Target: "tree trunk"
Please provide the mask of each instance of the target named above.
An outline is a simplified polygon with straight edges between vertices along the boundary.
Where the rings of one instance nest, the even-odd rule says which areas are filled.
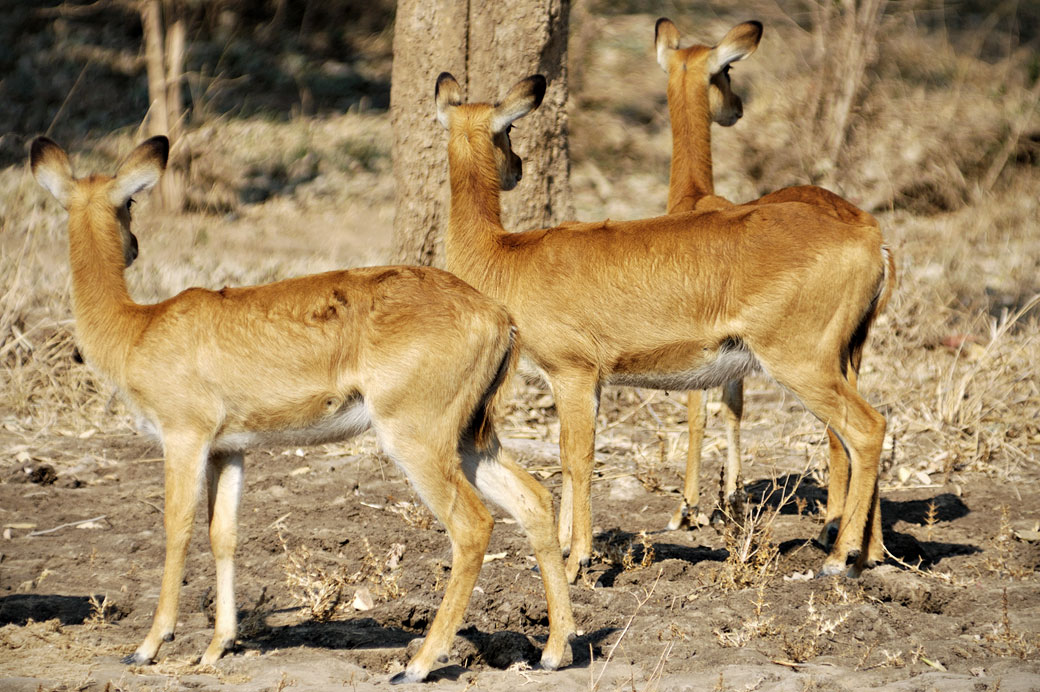
[[[167,107],[167,96],[161,4],[158,0],[144,0],[141,6],[141,17],[145,50],[145,57],[150,106],[146,115],[147,131],[153,135],[169,133],[169,127]]]
[[[171,162],[158,187],[160,202],[164,208],[177,211],[183,207],[185,170],[177,163],[188,158],[179,149],[180,140],[179,136],[184,113],[181,94],[185,48],[185,22],[171,2],[165,6],[165,14],[161,0],[143,0],[140,9],[145,48],[145,57],[150,104],[146,119],[146,131],[151,135],[167,135],[171,144]]]
[[[549,84],[541,109],[518,122],[511,135],[514,148],[524,161],[524,179],[516,190],[503,195],[503,225],[512,231],[545,227],[573,217],[570,189],[567,120],[567,41],[569,0],[520,0],[514,3],[459,3],[448,0],[401,0],[397,7],[391,87],[391,116],[394,134],[393,151],[396,198],[394,235],[395,261],[426,265],[443,265],[442,237],[448,220],[449,198],[445,131],[436,122],[433,95],[437,74],[449,70],[461,84],[464,100],[496,102],[517,81],[536,72],[545,75]]]

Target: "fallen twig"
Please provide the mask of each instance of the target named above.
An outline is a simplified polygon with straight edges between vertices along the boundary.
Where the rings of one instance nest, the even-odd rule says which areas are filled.
[[[290,516],[293,512],[288,512],[275,520],[265,528],[265,531],[268,531],[277,527],[280,528],[281,523]]]
[[[60,525],[50,529],[35,531],[28,534],[29,537],[37,536],[52,533],[63,529],[106,519],[108,515],[102,515],[94,518],[81,520]]]
[[[139,498],[139,502],[140,502],[150,507],[156,511],[161,515],[164,515],[164,510],[160,507],[153,503]]]
[[[620,634],[609,650],[598,675],[593,678],[593,667],[592,646],[590,642],[590,662],[589,666],[590,688],[593,692],[599,689],[600,681],[614,655],[615,651],[629,630],[635,618],[642,606],[651,599],[663,573],[663,568],[661,568],[653,584],[647,592],[644,588],[645,598],[636,597],[637,605],[635,609],[632,613]]]

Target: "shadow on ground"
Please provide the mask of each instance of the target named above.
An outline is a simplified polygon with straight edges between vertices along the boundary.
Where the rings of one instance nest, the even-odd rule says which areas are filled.
[[[30,620],[41,622],[57,619],[64,625],[84,624],[94,613],[96,609],[90,596],[71,596],[48,594],[14,594],[0,597],[0,626],[11,624],[24,625]],[[106,606],[106,617],[109,621],[120,618],[123,614],[111,612],[110,606]],[[104,601],[104,596],[95,596],[93,601],[100,605]]]
[[[374,618],[359,618],[346,621],[317,622],[313,620],[297,624],[272,628],[242,642],[243,648],[259,650],[263,652],[300,647],[361,650],[381,650],[406,649],[407,653],[401,654],[386,652],[377,656],[399,658],[402,662],[412,654],[423,634],[401,628],[380,625]],[[545,641],[543,636],[533,639],[519,632],[506,630],[487,633],[471,626],[459,631],[450,657],[457,660],[463,665],[450,665],[432,672],[430,680],[442,679],[455,680],[471,665],[478,663],[501,669],[522,662],[534,667],[538,664]],[[576,638],[571,644],[574,665],[589,665],[591,651],[594,656],[600,655],[599,643],[615,629],[603,628]]]

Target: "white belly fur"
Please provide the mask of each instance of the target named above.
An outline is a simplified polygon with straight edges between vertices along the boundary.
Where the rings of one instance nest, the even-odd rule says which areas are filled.
[[[371,417],[363,399],[354,399],[332,414],[305,428],[255,431],[239,431],[218,435],[210,445],[210,452],[237,452],[256,447],[281,446],[307,446],[349,439],[358,435],[367,430],[371,425]],[[162,430],[146,417],[140,417],[137,422],[138,430],[152,436],[162,443]]]
[[[357,399],[330,415],[305,428],[265,431],[237,432],[218,436],[211,445],[211,451],[238,451],[260,446],[307,446],[349,439],[367,430],[371,424],[370,414],[363,400]]]
[[[750,351],[744,347],[722,349],[715,360],[701,367],[689,371],[665,372],[612,373],[606,380],[610,384],[675,391],[701,390],[721,386],[727,382],[743,378],[759,369],[758,361]]]

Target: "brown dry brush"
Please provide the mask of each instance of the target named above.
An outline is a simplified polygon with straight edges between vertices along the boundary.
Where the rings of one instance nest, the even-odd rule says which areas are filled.
[[[921,22],[921,10],[933,10],[932,3],[875,0],[809,1],[809,40],[790,41],[765,70],[762,66],[739,67],[762,74],[753,108],[745,116],[759,124],[740,133],[743,151],[733,152],[734,170],[752,171],[759,195],[783,185],[810,182],[832,188],[869,211],[901,208],[924,214],[955,210],[983,198],[1005,180],[1017,160],[1034,158],[1039,90],[1029,50],[1015,48],[1030,38],[999,34],[1008,22],[992,22],[966,42],[944,27]],[[769,31],[776,31],[789,16],[773,16],[762,8]],[[983,55],[983,45],[1007,45],[1004,56]]]
[[[400,598],[404,593],[398,583],[400,575],[399,563],[405,549],[404,544],[394,543],[383,556],[376,556],[366,536],[364,539],[365,553],[358,569],[351,571],[347,565],[342,563],[325,568],[304,544],[291,548],[285,537],[280,531],[278,535],[286,559],[285,566],[286,585],[295,605],[305,608],[314,620],[324,622],[348,607],[365,610],[374,606],[377,599],[384,602]],[[350,589],[363,585],[364,591]],[[353,603],[345,602],[353,596]]]
[[[716,583],[725,590],[737,590],[766,583],[777,571],[779,560],[779,547],[774,539],[774,525],[783,507],[795,497],[800,483],[796,482],[781,489],[774,483],[766,494],[756,503],[746,499],[729,507],[721,506],[720,510],[725,518],[721,529],[727,557],[722,564],[716,577]]]
[[[1040,633],[1019,632],[1012,625],[1009,614],[1009,603],[1006,587],[1002,592],[1002,617],[999,625],[994,625],[992,631],[984,636],[989,648],[998,656],[1012,656],[1025,660],[1035,659],[1040,652]]]
[[[97,379],[77,354],[65,272],[56,269],[64,259],[65,243],[52,232],[61,224],[60,210],[47,205],[48,211],[40,212],[32,207],[33,201],[20,184],[13,189],[4,186],[9,202],[28,211],[15,222],[0,218],[0,229],[10,242],[0,244],[0,424],[9,431],[35,434],[55,427],[74,434],[97,424],[113,392]]]

